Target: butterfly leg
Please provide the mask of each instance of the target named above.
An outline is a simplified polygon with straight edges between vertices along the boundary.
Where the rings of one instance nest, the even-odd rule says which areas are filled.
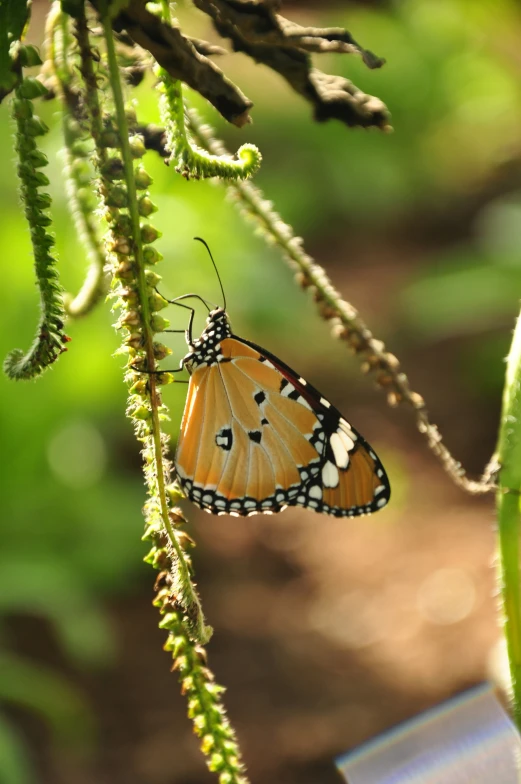
[[[184,333],[188,344],[192,346],[192,331],[193,321],[195,313],[194,309],[175,300],[167,300],[169,303],[174,304],[189,310],[190,314],[189,321],[187,329],[172,330],[168,329],[162,331],[166,333]],[[172,374],[181,372],[185,369],[183,364],[178,368],[174,369],[148,370],[140,368],[133,364],[131,366],[134,371],[150,375],[160,375],[164,373],[172,373]],[[180,381],[179,383],[188,383],[188,381]]]

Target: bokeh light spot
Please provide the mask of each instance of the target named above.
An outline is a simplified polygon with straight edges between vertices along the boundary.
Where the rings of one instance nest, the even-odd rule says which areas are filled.
[[[443,568],[432,572],[423,582],[418,589],[417,600],[418,610],[425,619],[434,624],[447,625],[459,622],[466,618],[471,612],[475,604],[476,594],[474,582],[468,572],[458,568]]]
[[[48,445],[47,455],[50,467],[54,474],[64,485],[74,488],[79,489],[91,486],[100,480],[105,470],[107,459],[105,443],[99,431],[92,423],[85,421],[73,421],[67,423],[57,432],[53,436]]]

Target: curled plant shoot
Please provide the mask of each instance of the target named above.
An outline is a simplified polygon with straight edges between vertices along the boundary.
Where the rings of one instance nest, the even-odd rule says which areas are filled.
[[[227,180],[240,180],[249,178],[259,169],[262,159],[261,153],[254,144],[244,144],[239,148],[236,159],[225,151],[215,155],[202,147],[196,146],[190,137],[187,126],[181,81],[172,78],[164,68],[156,66],[156,74],[159,79],[158,88],[161,93],[160,106],[161,114],[166,130],[166,146],[169,153],[168,162],[173,161],[177,164],[176,170],[186,178],[208,178],[217,177]],[[162,0],[158,10],[164,21],[170,25],[172,20],[168,0]]]
[[[51,195],[39,190],[49,185],[48,177],[40,170],[48,164],[47,157],[38,148],[36,139],[46,134],[48,129],[45,123],[34,113],[33,100],[47,94],[47,89],[36,78],[20,76],[12,103],[13,116],[16,124],[15,147],[18,157],[18,174],[20,182],[20,195],[29,226],[37,284],[40,294],[41,316],[34,342],[28,352],[15,348],[4,360],[4,371],[11,378],[17,380],[35,378],[51,365],[65,349],[69,339],[64,332],[64,311],[62,298],[63,292],[59,279],[55,257],[53,253],[54,239],[50,232],[52,222],[48,212],[51,205]],[[22,66],[31,66],[42,63],[34,47],[22,46],[19,55]]]

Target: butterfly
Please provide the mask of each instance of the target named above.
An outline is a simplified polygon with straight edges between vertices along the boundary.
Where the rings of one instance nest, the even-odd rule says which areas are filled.
[[[209,311],[205,329],[198,339],[192,340],[193,308],[186,336],[189,351],[179,365],[191,374],[174,463],[179,481],[186,496],[195,504],[209,513],[239,516],[279,512],[289,506],[298,506],[338,517],[350,517],[372,513],[384,507],[390,499],[390,486],[385,470],[374,451],[358,432],[327,399],[282,361],[264,349],[232,333],[229,317],[224,306]]]

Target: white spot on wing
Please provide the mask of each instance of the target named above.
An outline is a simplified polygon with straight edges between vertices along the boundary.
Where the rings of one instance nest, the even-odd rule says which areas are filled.
[[[273,364],[267,359],[266,358],[263,364],[268,367],[274,369],[275,369]]]
[[[386,488],[384,485],[380,485],[376,487],[374,491],[374,495],[380,494],[382,492],[386,490]]]
[[[314,485],[309,489],[308,493],[310,497],[311,498],[318,499],[322,499],[322,490],[320,486],[318,485]]]
[[[303,396],[299,396],[297,402],[309,409],[311,410],[311,406]]]
[[[354,443],[353,439],[351,439],[349,435],[347,435],[343,429],[339,428],[339,429],[335,435],[337,434],[345,449],[349,452],[354,448]]]
[[[381,508],[387,504],[388,499],[384,498],[380,498],[376,503],[377,508]]]
[[[349,424],[346,420],[342,419],[341,418],[339,423],[340,427],[346,434],[349,437],[354,441],[358,440],[356,435],[352,430]]]
[[[327,461],[322,469],[322,481],[324,486],[332,488],[337,487],[339,482],[339,475],[337,466],[332,463],[331,461]]]
[[[345,469],[349,462],[349,454],[341,439],[340,435],[335,431],[330,438],[330,443],[334,454],[336,466]]]
[[[291,393],[295,391],[295,387],[291,384],[287,383],[281,393],[282,396],[284,396],[288,397]]]
[[[325,398],[321,397],[320,399],[320,403],[325,407],[330,409],[331,405]]]

